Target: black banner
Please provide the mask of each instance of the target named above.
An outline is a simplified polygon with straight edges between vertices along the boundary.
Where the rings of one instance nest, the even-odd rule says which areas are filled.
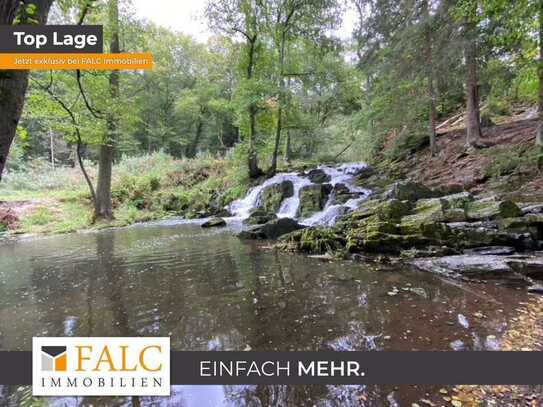
[[[103,53],[103,27],[98,25],[12,25],[0,25],[0,53]]]
[[[447,384],[532,385],[543,384],[541,369],[543,365],[543,352],[503,352],[499,351],[455,352],[191,352],[171,352],[171,384],[364,384]],[[0,352],[0,385],[30,385],[32,381],[32,367],[31,352]]]

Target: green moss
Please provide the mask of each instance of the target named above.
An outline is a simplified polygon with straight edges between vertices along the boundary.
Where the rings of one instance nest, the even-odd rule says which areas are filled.
[[[276,213],[280,209],[283,198],[283,191],[280,185],[276,184],[265,189],[262,194],[261,200],[264,211],[270,213]]]
[[[328,198],[328,196],[331,190],[329,184],[318,184],[314,185],[311,185],[304,187],[300,190],[300,201],[299,214],[300,218],[305,219],[322,210],[324,207]]]
[[[345,250],[345,240],[337,230],[333,228],[308,228],[290,233],[280,238],[280,242],[278,246],[280,249],[290,251],[297,251],[314,254],[336,253],[336,252]]]
[[[404,216],[410,213],[412,206],[408,201],[402,201],[395,199],[391,199],[384,202],[378,206],[375,210],[377,217],[381,220],[385,221],[398,220]]]
[[[501,201],[491,198],[470,202],[466,206],[466,215],[469,220],[475,220],[496,219],[518,217],[522,215],[522,211],[514,202],[506,200],[505,201]]]

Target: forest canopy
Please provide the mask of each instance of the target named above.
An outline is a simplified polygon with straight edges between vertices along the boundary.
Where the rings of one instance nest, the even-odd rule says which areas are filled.
[[[481,148],[481,129],[499,116],[511,114],[512,106],[543,105],[541,54],[542,19],[541,2],[534,0],[505,1],[499,0],[348,0],[219,0],[207,2],[205,17],[213,34],[205,43],[137,17],[130,0],[37,0],[25,2],[9,1],[0,10],[3,23],[104,24],[106,51],[111,52],[153,51],[156,65],[152,71],[39,71],[1,78],[0,90],[16,99],[29,83],[23,108],[5,109],[4,117],[19,124],[2,128],[2,158],[9,156],[4,172],[18,171],[35,158],[47,159],[52,165],[84,165],[85,160],[100,166],[96,187],[88,176],[97,217],[111,217],[111,204],[101,205],[101,200],[111,201],[111,167],[123,158],[159,152],[178,158],[191,158],[206,155],[234,157],[249,178],[272,174],[295,161],[327,162],[340,159],[373,162],[383,159],[383,147],[392,134],[397,140],[385,158],[394,160],[420,145],[429,145],[433,154],[439,154],[436,140],[439,124],[454,116],[465,121],[467,147]],[[349,40],[336,35],[346,12],[356,13],[356,25]],[[542,143],[541,128],[534,143]],[[13,103],[8,96],[2,103]]]

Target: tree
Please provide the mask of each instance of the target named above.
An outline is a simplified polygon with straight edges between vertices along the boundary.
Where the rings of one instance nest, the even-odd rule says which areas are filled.
[[[537,134],[536,139],[536,144],[543,147],[543,1],[538,1],[539,9],[537,12],[539,22],[538,26],[539,30],[539,57],[538,66],[539,88],[539,125]]]
[[[13,70],[11,71],[0,71],[0,113],[0,156],[0,181],[16,131],[23,109],[28,82],[29,71],[25,70]],[[30,0],[23,3],[18,0],[3,0],[0,4],[0,24],[10,25],[16,23],[23,23],[44,24],[46,23],[49,10],[54,0]]]
[[[260,37],[263,29],[262,6],[261,2],[256,0],[213,0],[208,3],[206,12],[211,28],[232,35],[241,35],[245,42],[243,49],[245,54],[242,62],[245,66],[245,78],[247,88],[251,87],[255,78],[255,66],[257,62]],[[248,95],[247,110],[249,120],[248,131],[248,153],[247,157],[249,176],[255,179],[264,173],[258,166],[257,145],[257,133],[256,126],[258,107],[255,95]]]
[[[95,217],[98,219],[113,219],[111,190],[112,174],[112,170],[114,155],[114,145],[117,139],[118,123],[118,119],[114,110],[107,113],[107,132],[103,142],[100,147],[98,179],[96,193],[96,210]],[[120,53],[119,32],[119,9],[118,0],[109,0],[108,17],[111,31],[110,50],[111,53]],[[111,102],[115,107],[120,95],[120,82],[119,71],[113,70],[109,75],[109,82]]]
[[[428,89],[429,109],[429,128],[430,150],[432,155],[436,155],[437,151],[436,116],[436,99],[434,83],[433,43],[433,21],[431,20],[429,8],[429,0],[422,0],[422,14],[426,26],[425,29],[425,47]]]
[[[286,55],[290,42],[300,38],[306,38],[314,40],[321,30],[332,27],[339,17],[333,12],[337,6],[335,1],[323,0],[318,1],[298,0],[274,0],[267,2],[266,14],[270,35],[273,39],[277,57],[276,77],[277,85],[277,115],[274,148],[271,161],[271,165],[268,171],[269,176],[275,174],[276,170],[284,118],[284,111],[287,106],[288,81],[285,77]],[[290,148],[290,140],[287,140],[287,148]]]

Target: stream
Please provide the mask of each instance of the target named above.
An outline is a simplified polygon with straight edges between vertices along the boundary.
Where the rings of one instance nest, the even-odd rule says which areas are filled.
[[[498,348],[500,339],[517,305],[529,297],[525,291],[490,283],[486,284],[464,283],[395,265],[388,266],[345,262],[327,262],[307,256],[279,253],[267,247],[267,243],[242,241],[231,234],[242,226],[236,219],[230,219],[227,228],[202,230],[198,222],[171,220],[97,232],[50,237],[0,241],[0,350],[31,350],[32,336],[170,336],[172,350],[282,350],[492,350]],[[430,389],[414,386],[173,386],[171,399],[141,399],[142,406],[213,406],[308,405],[312,406],[407,405],[425,395]],[[112,406],[131,405],[128,399],[68,398],[47,399],[48,406]],[[0,386],[0,405],[16,405],[24,389]]]

